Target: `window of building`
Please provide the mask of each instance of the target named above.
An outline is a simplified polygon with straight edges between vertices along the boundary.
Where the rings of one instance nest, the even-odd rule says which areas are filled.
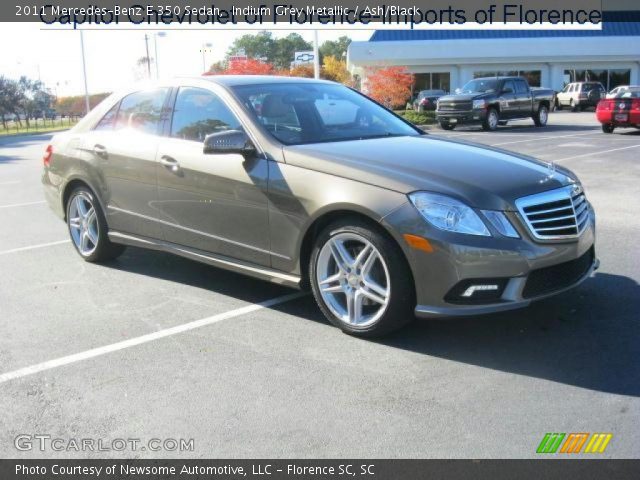
[[[541,85],[541,70],[530,70],[526,71],[522,70],[518,70],[516,71],[478,71],[474,72],[474,78],[492,77],[499,76],[518,76],[526,78],[529,85],[537,87]]]
[[[168,88],[158,88],[160,89],[147,90],[134,93],[127,96],[122,99],[118,112],[115,126],[116,130],[127,128],[150,134],[159,134],[162,117],[162,109],[168,92]]]
[[[450,72],[445,72],[439,73],[424,73],[415,75],[414,88],[414,92],[418,92],[422,90],[442,90],[446,92],[450,92]]]
[[[237,118],[216,94],[208,90],[189,87],[181,87],[176,98],[171,127],[171,136],[187,140],[202,142],[207,135],[221,131],[241,129],[241,125]]]
[[[584,82],[586,81],[599,82],[609,91],[620,85],[628,85],[630,82],[630,69],[568,69],[564,71],[565,79],[569,82]]]

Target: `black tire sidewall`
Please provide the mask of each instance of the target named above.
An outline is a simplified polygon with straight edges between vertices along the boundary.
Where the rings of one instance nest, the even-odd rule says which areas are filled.
[[[365,337],[375,337],[384,335],[396,330],[411,322],[415,317],[413,310],[415,306],[415,287],[412,275],[404,255],[394,240],[374,226],[357,218],[339,220],[331,224],[318,235],[310,257],[309,273],[311,288],[315,299],[323,314],[332,324],[348,334]],[[372,243],[384,259],[388,270],[391,284],[390,293],[390,300],[382,317],[373,324],[362,327],[358,327],[346,324],[336,317],[326,305],[320,293],[317,283],[317,263],[320,250],[329,239],[340,233],[354,233],[363,237]]]

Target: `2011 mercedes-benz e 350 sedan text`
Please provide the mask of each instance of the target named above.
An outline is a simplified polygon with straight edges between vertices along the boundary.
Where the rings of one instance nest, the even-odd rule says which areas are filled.
[[[110,96],[70,131],[56,135],[45,151],[43,180],[46,197],[54,211],[66,221],[75,248],[87,262],[113,259],[128,245],[162,250],[292,287],[310,287],[321,310],[332,323],[349,333],[369,336],[385,334],[420,316],[475,315],[526,306],[533,300],[558,293],[585,280],[597,265],[594,248],[595,216],[578,179],[571,171],[506,151],[428,136],[361,94],[332,82],[280,77],[228,76],[177,80],[147,85]]]

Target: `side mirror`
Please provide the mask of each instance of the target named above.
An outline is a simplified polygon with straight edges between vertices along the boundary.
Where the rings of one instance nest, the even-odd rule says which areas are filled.
[[[207,135],[204,141],[203,154],[227,154],[236,153],[245,156],[249,156],[255,153],[256,149],[248,136],[244,131],[236,130],[228,130]]]
[[[501,92],[503,94],[509,94],[514,93],[513,89],[508,87],[507,88],[503,88]]]

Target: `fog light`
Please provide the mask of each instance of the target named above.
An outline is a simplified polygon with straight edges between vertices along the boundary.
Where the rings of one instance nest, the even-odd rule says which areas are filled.
[[[473,285],[467,288],[461,295],[461,297],[466,297],[468,298],[473,296],[476,291],[495,291],[499,290],[499,286],[494,284],[488,285]]]

